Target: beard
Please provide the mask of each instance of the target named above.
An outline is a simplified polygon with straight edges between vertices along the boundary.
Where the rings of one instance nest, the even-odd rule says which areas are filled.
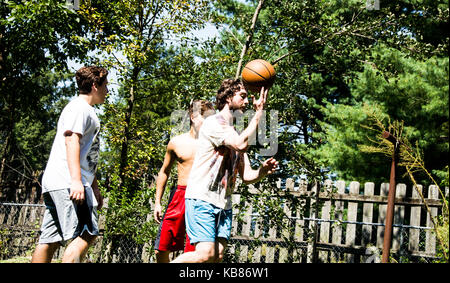
[[[230,110],[234,112],[234,111],[238,111],[242,113],[246,110],[246,106],[244,105],[245,106],[230,105]]]

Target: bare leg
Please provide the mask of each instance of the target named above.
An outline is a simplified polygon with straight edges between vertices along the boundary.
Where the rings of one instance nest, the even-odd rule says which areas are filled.
[[[56,243],[42,244],[38,244],[36,248],[31,260],[31,263],[50,263],[56,250],[60,247],[60,245],[57,241]]]
[[[169,259],[170,251],[163,251],[155,250],[155,252],[157,263],[169,263]]]
[[[67,247],[64,253],[62,261],[64,263],[81,263],[84,258],[90,245],[93,243],[97,236],[93,236],[88,233],[82,233],[84,234],[74,239]]]
[[[214,262],[215,258],[215,242],[198,242],[200,243],[196,244],[195,251],[184,253],[179,256],[170,263],[195,263],[210,262]]]
[[[222,262],[223,260],[225,250],[227,246],[227,240],[223,238],[217,238],[217,242],[215,243],[216,253],[215,262],[218,263]]]

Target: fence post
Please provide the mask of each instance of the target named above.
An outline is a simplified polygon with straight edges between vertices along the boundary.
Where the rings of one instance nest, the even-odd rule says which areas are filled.
[[[392,155],[390,178],[388,197],[388,201],[386,217],[384,239],[383,244],[382,263],[387,263],[389,260],[390,252],[392,237],[392,228],[393,222],[395,201],[396,191],[396,169],[398,154],[399,145],[398,140],[390,133],[384,130],[383,134],[383,138],[387,139],[392,143],[394,147]]]

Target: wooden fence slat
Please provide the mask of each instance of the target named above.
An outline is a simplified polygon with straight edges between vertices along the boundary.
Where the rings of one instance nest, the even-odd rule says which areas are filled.
[[[425,251],[428,253],[435,253],[436,247],[436,236],[433,229],[431,229],[426,231],[425,247]],[[438,199],[439,197],[439,191],[438,187],[434,185],[430,185],[428,191],[428,198],[431,199]],[[430,213],[427,214],[427,227],[431,227],[434,228],[432,222],[431,217],[436,217],[438,212],[438,208],[434,207],[430,207]]]
[[[393,233],[392,237],[393,240],[392,245],[392,249],[396,251],[400,249],[400,246],[403,241],[403,238],[406,232],[406,231],[402,230],[402,228],[394,227],[393,229]],[[395,205],[394,210],[394,224],[404,224],[405,210],[405,206],[403,205]],[[397,184],[396,189],[396,197],[399,198],[404,198],[406,195],[406,185],[404,184]]]
[[[297,242],[301,242],[305,241],[304,237],[305,227],[305,220],[303,220],[304,215],[302,213],[305,209],[307,203],[306,200],[301,198],[299,201],[299,205],[297,209],[293,214],[297,217],[295,221],[295,229],[294,234],[295,232],[294,238]],[[306,194],[307,192],[307,181],[305,180],[301,180],[299,181],[298,192],[300,194]],[[299,262],[302,257],[303,257],[304,251],[303,249],[296,249],[294,252],[293,256],[299,259]]]
[[[246,203],[247,210],[246,211],[243,218],[242,229],[240,235],[249,237],[250,235],[250,230],[252,219],[252,211],[253,209],[252,204]],[[243,263],[247,262],[248,256],[249,248],[247,244],[240,244],[239,262]]]
[[[381,204],[379,205],[378,218],[378,223],[385,224],[386,215],[387,209],[387,204]],[[377,229],[377,239],[376,244],[377,242],[377,247],[381,248],[383,247],[384,231],[385,227],[383,226],[378,226]],[[380,192],[380,196],[387,196],[388,194],[389,187],[389,183],[382,183],[381,185]]]
[[[373,229],[372,225],[362,225],[361,246],[366,247],[372,242],[372,233]],[[369,203],[363,202],[363,217],[362,221],[366,223],[373,223],[373,209],[374,203]],[[364,196],[369,197],[374,195],[375,184],[372,182],[366,182],[364,185]],[[371,255],[362,255],[361,258],[361,262],[367,262],[367,261]],[[365,253],[367,254],[367,249]]]
[[[420,231],[421,230],[415,229],[410,229],[409,232],[409,251],[419,251]],[[413,226],[420,226],[421,220],[421,206],[413,206],[411,207],[410,218],[410,225]],[[422,193],[423,189],[422,185],[418,185],[413,187],[412,196],[413,199],[420,199],[420,195],[419,192]]]
[[[336,245],[341,245],[342,243],[342,226],[339,222],[334,222],[332,226],[332,243]],[[339,220],[343,220],[344,205],[344,201],[335,201],[335,212],[334,219]],[[346,186],[344,181],[337,181],[335,184],[337,191],[338,194],[344,194]],[[334,262],[339,262],[340,258],[334,253],[332,253],[331,256],[331,261]]]
[[[282,179],[280,178],[279,177],[275,183],[276,187],[277,187],[278,191],[281,191],[282,187]]]
[[[363,203],[363,222],[370,223],[372,223],[373,219],[373,204],[371,203]],[[362,228],[362,236],[361,243],[364,247],[365,246],[371,242],[372,226],[370,225],[363,225]],[[364,186],[364,195],[367,196],[373,196],[374,194],[374,190],[375,184],[372,182],[367,182]]]
[[[275,261],[275,253],[276,247],[274,247],[268,246],[266,249],[266,263],[274,263]],[[276,237],[277,232],[276,225],[272,226],[269,229],[268,237],[271,239],[274,239],[278,237]]]
[[[315,251],[316,233],[317,223],[314,221],[309,221],[309,225],[308,226],[310,234],[311,235],[308,240],[307,253],[307,262],[310,263],[314,262],[315,258]],[[320,190],[320,184],[314,183],[316,184],[313,184],[311,189],[310,208],[309,206],[310,212],[310,218],[315,219],[318,217],[317,204],[318,206],[317,200]]]
[[[330,222],[322,222],[320,225],[320,242],[323,243],[329,243],[330,233]],[[323,203],[320,219],[329,220],[330,218],[331,204],[331,200],[328,200]],[[319,254],[319,260],[322,262],[327,262],[327,260],[329,252],[327,251],[320,251]],[[331,180],[326,180],[324,184],[324,188],[326,192],[331,192],[332,182]]]
[[[7,207],[3,205],[0,205],[0,225],[4,223],[4,221],[7,211],[6,212]]]
[[[290,236],[292,229],[292,225],[290,220],[288,219],[292,216],[292,212],[287,203],[285,202],[283,210],[285,215],[287,216],[287,219],[283,219],[283,226],[281,231],[282,237],[288,239]],[[281,246],[279,250],[279,257],[278,262],[283,263],[288,263],[289,261],[289,252],[287,247],[285,247]],[[292,184],[292,189],[294,186],[292,182]]]
[[[291,178],[287,178],[286,181],[286,190],[290,191],[294,191],[294,187],[295,183],[293,179]]]
[[[232,199],[233,207],[232,209],[233,215],[237,215],[239,213],[238,209],[234,207],[235,204],[239,204],[240,202],[240,194],[232,194]],[[237,235],[238,233],[238,222],[236,221],[232,221],[232,235]]]
[[[346,233],[346,239],[345,241],[346,245],[355,245],[356,235],[356,224],[347,224]],[[355,222],[357,219],[358,207],[358,203],[356,202],[349,202],[348,205],[348,221]],[[349,189],[350,194],[357,195],[359,194],[360,185],[359,182],[354,181],[350,183],[350,191]],[[346,258],[348,258],[347,262],[354,262],[355,258],[355,255],[351,254]]]
[[[233,206],[232,211],[233,215],[237,215],[239,213],[238,209],[234,207],[236,205],[234,204],[239,204],[240,202],[241,197],[240,194],[232,194],[232,202]],[[232,224],[232,228],[231,237],[239,235],[238,234],[238,221],[235,221],[235,219],[233,219]],[[236,245],[231,245],[229,249],[229,250],[231,254],[235,254],[236,252],[236,248],[235,250]]]
[[[302,218],[301,211],[300,207],[295,213],[296,218],[295,221],[294,240],[298,242],[301,242],[305,240],[303,238],[304,234],[304,224],[305,222]],[[300,258],[302,255],[302,250],[296,249],[294,252],[293,256],[296,258]],[[303,201],[305,200],[300,200]]]
[[[289,238],[290,233],[291,229],[293,229],[289,219],[285,219],[283,227],[281,232],[284,238]],[[280,247],[279,253],[279,257],[278,262],[288,262],[289,258],[288,249],[284,247]],[[295,190],[295,182],[293,178],[287,178],[286,181],[286,190],[290,192],[296,191]],[[284,210],[285,216],[286,214],[289,218],[290,217],[292,216],[292,212],[291,212],[287,203],[285,203]],[[294,228],[295,230],[295,225]]]
[[[260,263],[261,261],[261,245],[258,245],[258,246],[251,248],[253,249],[253,253],[251,258],[251,262],[256,263]],[[254,217],[255,221],[254,229],[253,233],[253,237],[256,239],[257,239],[261,237],[261,225],[259,220],[258,217]]]

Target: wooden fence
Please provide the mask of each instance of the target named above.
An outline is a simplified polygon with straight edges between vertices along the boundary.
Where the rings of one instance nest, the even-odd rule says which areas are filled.
[[[308,186],[305,182],[296,183],[293,179],[287,179],[284,186],[278,185],[293,196],[310,201],[304,207],[291,211],[288,205],[284,205],[285,224],[280,226],[274,225],[267,227],[266,221],[260,219],[265,216],[255,214],[250,202],[241,223],[234,221],[231,254],[241,262],[379,262],[382,250],[389,184],[384,182],[378,189],[374,183],[365,183],[351,182],[348,187],[344,181],[326,181],[322,188]],[[406,184],[397,184],[396,191],[393,236],[391,253],[393,260],[400,262],[430,262],[436,258],[436,237],[430,215],[426,211],[424,201],[429,205],[431,214],[436,217],[442,208],[438,186],[429,186],[426,191],[422,186],[407,189]],[[239,203],[241,196],[236,193],[233,197],[233,203]],[[448,186],[444,191],[448,200]],[[250,192],[258,193],[256,189],[251,188]],[[419,192],[423,193],[425,198],[421,198]],[[239,213],[235,209],[234,214]]]
[[[279,181],[278,186],[282,191],[279,195],[288,194],[300,199],[299,206],[292,210],[285,204],[283,209],[286,216],[281,226],[270,225],[263,213],[257,214],[249,202],[247,210],[243,212],[243,221],[233,219],[232,236],[226,258],[228,262],[343,262],[375,262],[379,260],[383,243],[384,225],[386,213],[389,184],[384,183],[377,187],[373,182],[361,185],[357,182],[352,182],[347,186],[344,181],[326,182],[321,186],[309,186],[303,182],[296,182],[290,178],[283,182]],[[438,257],[436,236],[433,231],[431,217],[425,208],[424,201],[430,207],[431,215],[435,216],[441,213],[442,199],[436,186],[408,188],[403,184],[397,184],[396,192],[393,240],[391,253],[397,262],[429,262]],[[23,254],[33,248],[37,240],[44,207],[31,204],[25,206],[0,204],[0,258],[6,238],[9,242],[8,256]],[[142,254],[142,247],[133,247],[129,241],[125,246],[111,253],[127,253],[125,257],[129,262],[146,262],[151,261],[152,254]],[[241,196],[235,193],[232,197],[234,205],[241,202]],[[95,249],[100,254],[101,236]],[[256,189],[250,185],[249,192],[257,193]],[[419,191],[426,197],[423,201],[420,196]],[[102,262],[102,255],[98,254],[98,260]],[[448,200],[448,188],[444,189]],[[235,208],[234,215],[238,214]]]

